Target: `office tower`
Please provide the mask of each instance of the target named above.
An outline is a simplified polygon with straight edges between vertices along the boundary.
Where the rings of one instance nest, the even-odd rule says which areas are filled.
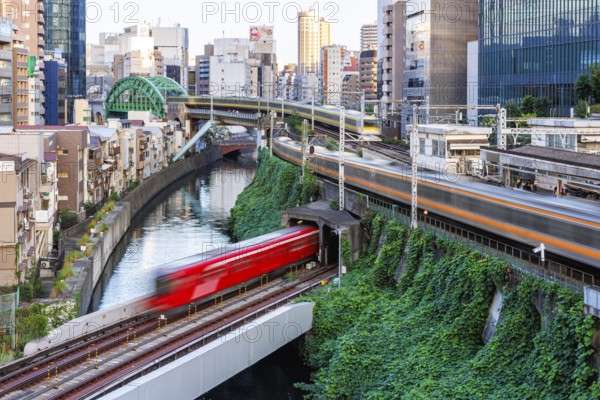
[[[47,50],[60,49],[68,67],[68,72],[66,88],[67,110],[68,115],[72,115],[74,98],[86,98],[86,0],[44,0],[44,13],[46,24],[45,31],[46,35],[45,46]]]
[[[320,51],[322,47],[330,45],[330,23],[323,18],[319,18],[314,10],[299,13],[298,24],[298,75],[316,74],[319,70],[319,61]]]
[[[569,116],[570,110],[577,102],[574,85],[578,75],[587,72],[591,65],[600,63],[600,28],[599,3],[594,0],[571,1],[559,0],[531,0],[525,5],[521,0],[504,0],[500,2],[492,0],[480,0],[479,5],[480,24],[479,29],[479,104],[505,104],[512,100],[518,103],[526,96],[545,97],[549,100],[548,115]]]

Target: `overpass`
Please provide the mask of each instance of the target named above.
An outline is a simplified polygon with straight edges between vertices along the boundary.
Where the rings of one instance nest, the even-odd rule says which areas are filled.
[[[285,117],[295,114],[316,124],[331,129],[339,129],[341,110],[332,106],[314,106],[310,104],[285,101],[281,99],[268,99],[253,97],[240,97],[176,96],[167,97],[169,118],[184,121],[189,121],[192,126],[200,120],[210,120],[212,115],[214,120],[219,120],[228,124],[236,124],[263,129],[268,126],[271,112],[277,113],[277,117]],[[346,132],[351,135],[361,135],[363,140],[375,140],[380,136],[379,119],[353,110],[345,110],[344,115]]]

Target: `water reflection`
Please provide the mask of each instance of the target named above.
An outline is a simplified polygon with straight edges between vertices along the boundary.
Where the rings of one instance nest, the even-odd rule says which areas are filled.
[[[225,161],[182,181],[181,187],[177,188],[163,201],[149,210],[147,214],[131,226],[130,241],[123,257],[117,265],[104,293],[100,306],[103,309],[152,293],[154,289],[154,272],[161,264],[198,253],[209,245],[229,243],[230,239],[225,230],[226,222],[239,194],[250,184],[255,174],[256,166],[252,158],[241,158],[237,161]]]

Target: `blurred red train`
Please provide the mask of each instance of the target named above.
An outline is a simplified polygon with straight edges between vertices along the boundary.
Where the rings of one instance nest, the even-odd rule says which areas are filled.
[[[308,226],[299,225],[235,244],[227,245],[189,257],[168,263],[159,268],[156,283],[156,292],[148,301],[148,308],[160,311],[176,308],[249,281],[287,266],[300,264],[315,259],[318,251],[319,229]]]

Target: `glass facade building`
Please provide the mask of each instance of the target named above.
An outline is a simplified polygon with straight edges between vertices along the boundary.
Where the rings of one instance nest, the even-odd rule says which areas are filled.
[[[479,104],[505,104],[512,99],[519,104],[524,96],[547,97],[550,104],[549,115],[554,116],[568,116],[571,108],[576,104],[574,84],[578,75],[587,71],[592,64],[600,63],[600,0],[479,0]]]
[[[68,112],[69,118],[71,123],[74,98],[86,98],[86,0],[44,0],[44,15],[46,23],[46,49],[51,51],[55,49],[60,49],[68,67],[67,86]]]

